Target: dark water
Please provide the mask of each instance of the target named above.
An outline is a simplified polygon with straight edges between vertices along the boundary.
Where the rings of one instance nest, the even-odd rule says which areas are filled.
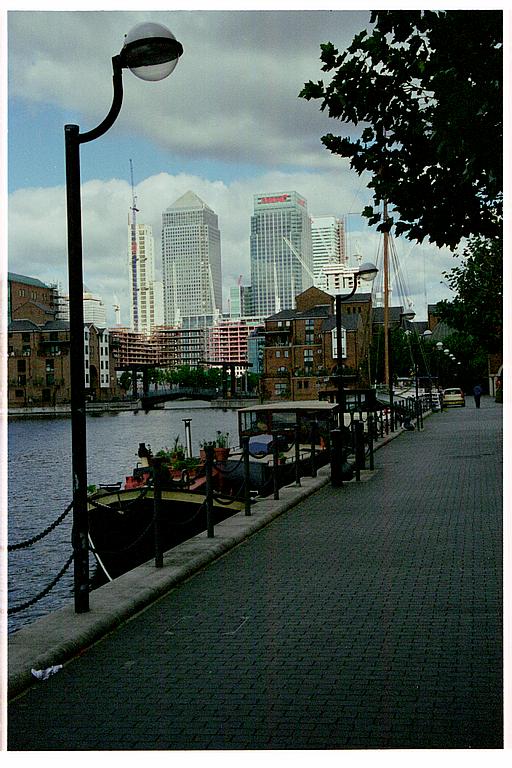
[[[71,448],[71,423],[69,418],[28,419],[10,419],[8,427],[8,538],[11,545],[39,534],[62,513],[72,500]],[[139,442],[149,443],[154,453],[165,447],[172,447],[176,436],[185,444],[184,418],[191,418],[192,445],[194,454],[198,454],[200,441],[214,439],[217,430],[229,431],[232,445],[238,445],[237,411],[216,409],[202,403],[168,404],[167,409],[148,412],[122,412],[115,415],[87,416],[88,483],[94,485],[123,481],[138,461],[137,453]],[[71,532],[72,518],[70,513],[61,524],[46,537],[32,546],[9,553],[8,590],[9,606],[18,606],[30,600],[50,583],[71,555]],[[51,592],[34,605],[9,617],[10,633],[73,600],[73,572],[72,565]],[[91,557],[91,577],[96,569]]]

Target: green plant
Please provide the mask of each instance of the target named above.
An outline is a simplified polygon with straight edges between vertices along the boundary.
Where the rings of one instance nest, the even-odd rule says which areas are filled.
[[[197,469],[200,465],[200,460],[196,458],[187,458],[185,459],[179,459],[174,460],[171,464],[171,468],[177,470],[192,470]]]
[[[185,449],[183,445],[180,440],[180,436],[178,434],[175,438],[172,452],[176,457],[177,458],[183,458],[185,454]]]
[[[229,433],[224,431],[224,433],[219,430],[218,429],[216,438],[214,442],[216,447],[221,448],[229,448],[230,444]]]

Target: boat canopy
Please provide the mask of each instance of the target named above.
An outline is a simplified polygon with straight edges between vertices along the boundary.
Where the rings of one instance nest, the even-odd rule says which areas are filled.
[[[309,434],[312,423],[316,424],[321,434],[328,433],[330,425],[338,413],[338,404],[325,401],[312,400],[308,401],[292,401],[276,402],[255,405],[238,410],[239,424],[239,437],[266,434],[278,431],[284,432],[291,440],[296,426],[305,437]]]

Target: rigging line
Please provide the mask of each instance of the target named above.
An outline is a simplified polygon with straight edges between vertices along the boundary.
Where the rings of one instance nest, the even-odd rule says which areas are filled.
[[[404,276],[398,256],[396,246],[393,239],[391,238],[390,250],[394,273],[396,281],[396,285],[399,300],[402,300],[405,311],[410,308],[412,304]]]

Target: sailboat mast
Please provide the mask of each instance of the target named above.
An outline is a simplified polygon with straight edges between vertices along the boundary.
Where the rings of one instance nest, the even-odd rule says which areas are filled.
[[[383,244],[383,264],[384,276],[383,280],[384,290],[384,382],[386,386],[390,387],[389,376],[389,340],[388,336],[389,322],[389,233],[385,230]],[[383,208],[383,217],[385,223],[388,217],[387,208],[387,201],[384,201]]]

